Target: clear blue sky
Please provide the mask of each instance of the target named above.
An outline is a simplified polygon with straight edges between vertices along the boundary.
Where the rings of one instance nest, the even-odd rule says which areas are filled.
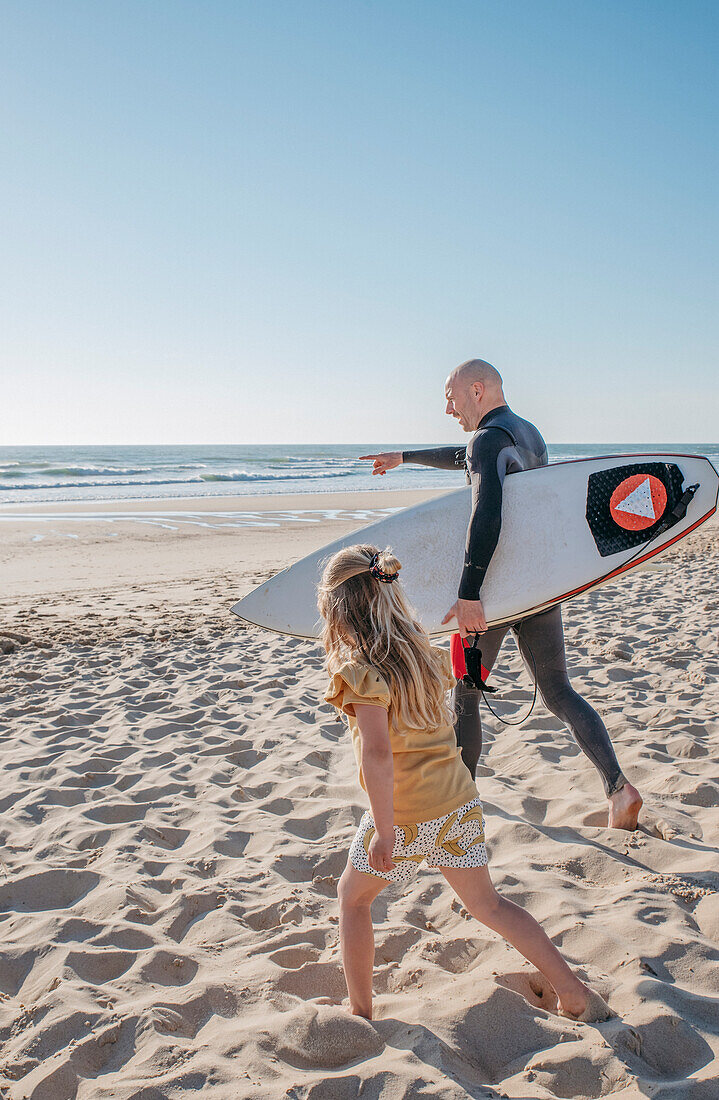
[[[454,439],[458,431],[443,415],[442,383],[450,368],[472,355],[487,358],[504,373],[509,403],[538,423],[550,441],[715,441],[719,436],[718,5],[712,0],[435,0],[271,0],[267,3],[214,0],[4,0],[0,34],[3,169],[0,178],[2,242],[0,443],[327,442]]]

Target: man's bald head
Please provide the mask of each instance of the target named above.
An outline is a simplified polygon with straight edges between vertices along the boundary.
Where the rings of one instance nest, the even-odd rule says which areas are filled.
[[[454,369],[448,377],[445,386],[445,395],[447,400],[446,413],[456,418],[465,431],[475,431],[485,413],[506,403],[504,396],[502,379],[498,371],[489,363],[480,359],[471,359]]]
[[[480,383],[489,390],[501,390],[503,385],[501,376],[494,366],[487,362],[480,359],[470,359],[457,367],[449,376],[451,380],[465,386],[476,382]]]

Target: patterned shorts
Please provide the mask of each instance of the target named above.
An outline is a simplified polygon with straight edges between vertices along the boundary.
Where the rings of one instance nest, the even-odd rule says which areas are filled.
[[[374,821],[369,811],[363,815],[349,852],[351,865],[358,871],[394,882],[405,882],[410,879],[424,860],[431,867],[467,868],[484,866],[488,862],[484,839],[483,815],[480,798],[475,798],[442,817],[412,825],[394,825],[395,841],[392,858],[396,866],[389,872],[377,872],[369,866],[368,849],[375,832]]]

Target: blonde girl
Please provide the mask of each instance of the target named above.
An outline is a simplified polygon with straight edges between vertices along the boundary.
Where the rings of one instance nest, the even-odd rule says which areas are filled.
[[[347,716],[360,779],[372,809],[363,815],[339,883],[340,942],[351,1013],[371,1019],[374,942],[370,906],[388,882],[407,882],[423,862],[440,870],[469,913],[502,936],[543,973],[556,991],[559,1012],[581,1019],[595,1019],[609,1015],[605,1003],[577,978],[534,918],[517,905],[497,895],[488,872],[481,805],[475,784],[457,749],[447,692],[455,685],[448,651],[432,646],[398,583],[400,564],[391,551],[360,544],[340,550],[327,563],[318,592],[318,605],[324,623],[322,637],[330,683],[324,698]]]

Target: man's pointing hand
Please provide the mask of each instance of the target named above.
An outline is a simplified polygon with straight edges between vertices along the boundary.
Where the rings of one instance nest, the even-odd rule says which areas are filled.
[[[373,475],[383,475],[388,471],[402,464],[403,459],[401,450],[392,452],[383,452],[383,453],[360,456],[360,460],[373,460]]]
[[[487,630],[487,623],[481,600],[474,601],[458,599],[442,620],[442,624],[447,624],[452,617],[456,618],[461,637],[465,638],[468,634],[483,633]]]

